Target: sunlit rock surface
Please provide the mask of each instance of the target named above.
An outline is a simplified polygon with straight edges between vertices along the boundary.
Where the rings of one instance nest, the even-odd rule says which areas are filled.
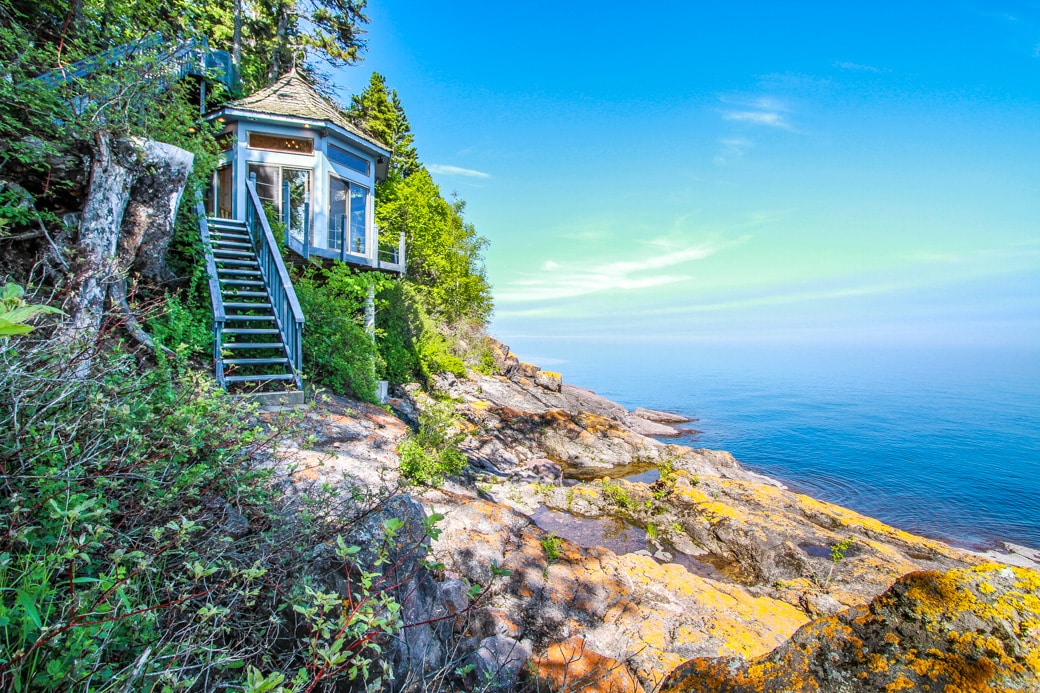
[[[698,658],[684,664],[672,673],[660,688],[661,693],[768,693],[786,691],[938,691],[972,693],[1040,690],[1040,574],[1032,570],[995,564],[942,572],[928,571],[908,574],[867,606],[854,608],[814,621],[799,630],[792,639],[769,654],[749,661],[733,658]]]

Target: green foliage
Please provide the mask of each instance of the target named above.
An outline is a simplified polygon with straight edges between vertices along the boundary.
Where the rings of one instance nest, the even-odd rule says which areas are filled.
[[[836,564],[843,560],[846,556],[846,553],[854,542],[855,538],[856,537],[850,536],[837,542],[830,547],[830,555],[832,563]]]
[[[377,189],[376,219],[382,232],[392,238],[404,231],[407,245],[407,275],[410,282],[418,285],[418,294],[431,317],[447,324],[467,320],[485,323],[492,313],[492,300],[480,254],[487,243],[463,217],[464,203],[459,200],[448,202],[440,195],[440,190],[424,168],[405,178],[390,178]]]
[[[323,486],[289,510],[273,496],[270,465],[261,465],[258,454],[279,432],[252,427],[241,402],[233,405],[208,377],[162,359],[157,369],[140,373],[135,358],[114,346],[92,353],[71,352],[27,336],[16,350],[0,344],[0,469],[4,470],[0,509],[5,531],[0,536],[0,688],[13,691],[236,690],[266,691],[315,690],[333,680],[358,680],[378,689],[382,679],[379,638],[391,637],[404,625],[390,579],[382,574],[394,549],[404,555],[424,549],[421,536],[413,546],[401,540],[402,521],[389,518],[381,527],[386,541],[366,553],[341,539],[350,522],[367,514],[372,507],[352,494]],[[317,546],[332,546],[352,584],[343,593],[301,573]],[[78,362],[89,355],[97,371],[87,379],[75,375]],[[425,537],[436,533],[430,518]]]
[[[368,88],[351,98],[349,115],[391,151],[389,171],[392,177],[406,178],[422,168],[414,144],[414,136],[396,90],[388,91],[384,77],[373,71]]]
[[[552,563],[556,561],[561,557],[562,541],[552,530],[539,542],[546,557],[547,563]]]
[[[406,479],[415,483],[437,486],[441,485],[446,477],[458,474],[465,467],[467,460],[458,447],[464,436],[459,430],[452,408],[447,404],[431,401],[421,410],[418,430],[399,445],[400,467],[401,473]]]
[[[415,343],[415,336],[422,329],[417,307],[410,297],[407,285],[402,282],[393,282],[383,287],[378,296],[376,319],[376,344],[384,365],[383,378],[392,383],[398,384],[412,382],[421,378],[420,362]]]
[[[337,393],[352,394],[367,401],[375,402],[377,394],[377,374],[386,369],[371,335],[363,327],[364,304],[369,284],[381,285],[391,281],[382,274],[354,272],[344,264],[336,263],[328,270],[312,270],[295,283],[295,289],[307,322],[303,338],[304,370],[310,378]]]
[[[602,487],[604,497],[610,502],[619,508],[630,511],[636,509],[639,504],[633,499],[628,490],[615,482],[605,482]]]
[[[62,314],[61,310],[45,305],[35,305],[27,304],[23,297],[24,289],[19,285],[12,283],[7,283],[0,290],[0,338],[20,334],[30,333],[35,327],[27,323],[35,317],[44,314]]]

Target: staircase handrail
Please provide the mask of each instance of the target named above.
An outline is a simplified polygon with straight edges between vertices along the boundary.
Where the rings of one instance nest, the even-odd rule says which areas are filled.
[[[217,59],[216,55],[227,52],[211,50],[207,39],[181,39],[163,53],[162,49],[166,42],[160,33],[153,33],[144,37],[80,60],[66,66],[56,68],[36,77],[32,81],[54,88],[64,83],[86,77],[99,69],[115,65],[136,54],[155,50],[162,63],[177,70],[179,79],[187,74],[203,75],[208,68],[213,67],[221,70],[223,83],[230,89],[237,79],[229,59],[225,61]]]
[[[270,293],[276,319],[282,332],[286,349],[297,387],[302,388],[302,334],[304,323],[304,316],[287,270],[256,189],[255,181],[247,178],[246,185],[247,189],[246,220],[265,282]]]
[[[222,388],[226,386],[223,370],[222,351],[222,345],[223,331],[226,320],[226,314],[220,287],[215,258],[212,251],[212,245],[204,203],[200,192],[196,200],[196,213],[199,219],[200,231],[205,252],[206,271],[208,276],[208,284],[214,321],[213,331],[214,341],[214,361],[217,381]]]

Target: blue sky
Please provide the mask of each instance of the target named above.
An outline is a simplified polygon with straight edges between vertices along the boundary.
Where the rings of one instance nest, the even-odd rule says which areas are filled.
[[[689,342],[980,343],[1040,347],[1040,3],[597,3],[371,2],[367,59],[337,77],[348,89],[362,89],[374,69],[397,89],[412,124],[421,157],[443,189],[467,200],[467,217],[491,243],[485,258],[497,303],[492,331],[506,340],[607,339]]]

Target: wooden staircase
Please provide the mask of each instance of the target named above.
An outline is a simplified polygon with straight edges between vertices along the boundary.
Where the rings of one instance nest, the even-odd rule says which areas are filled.
[[[198,207],[201,234],[205,252],[214,322],[214,366],[216,379],[221,386],[234,392],[282,394],[285,403],[302,402],[302,338],[303,316],[265,215],[250,213],[245,221],[206,217],[201,202]],[[255,186],[248,185],[249,192],[255,197]]]
[[[257,256],[245,223],[227,219],[209,218],[208,222],[211,248],[216,267],[221,299],[225,312],[225,323],[219,367],[223,370],[225,384],[252,385],[274,382],[294,382],[295,378],[281,331],[278,327],[271,296],[264,281]]]

